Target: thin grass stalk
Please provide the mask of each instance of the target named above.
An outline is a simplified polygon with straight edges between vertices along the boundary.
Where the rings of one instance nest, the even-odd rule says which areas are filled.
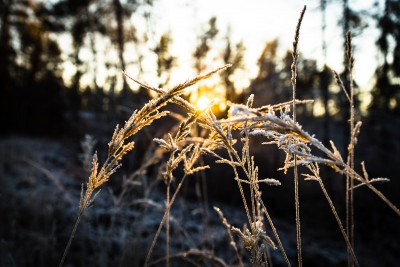
[[[202,203],[204,211],[203,222],[205,233],[206,239],[209,240],[213,241],[212,239],[212,235],[210,232],[209,222],[210,222],[209,206],[209,202],[208,198],[206,178],[205,172],[204,170],[199,172],[200,177],[195,177],[200,179],[200,181],[198,180],[201,193],[201,195],[199,199]],[[203,157],[200,155],[198,160],[202,166],[206,165],[204,162]],[[215,246],[214,242],[212,242],[211,246],[213,251],[215,247]]]
[[[104,183],[107,182],[111,175],[120,167],[119,163],[123,156],[134,147],[134,142],[129,142],[125,144],[128,138],[140,131],[144,127],[150,124],[154,121],[167,114],[167,112],[159,112],[159,109],[175,98],[182,94],[184,89],[204,79],[208,78],[217,72],[232,66],[228,64],[203,75],[201,75],[177,85],[170,90],[155,89],[150,87],[151,89],[161,93],[161,96],[150,101],[139,110],[135,110],[125,124],[121,130],[117,125],[109,145],[108,156],[101,168],[98,170],[99,167],[96,154],[93,158],[92,165],[92,171],[87,183],[86,189],[84,193],[82,192],[79,208],[79,214],[72,232],[64,252],[59,266],[62,267],[78,226],[82,216],[94,199],[99,190],[95,191]],[[124,72],[127,77],[142,85],[143,84],[130,77]],[[149,86],[144,85],[147,89]],[[95,193],[94,197],[91,196]]]
[[[83,213],[79,213],[79,214],[75,223],[72,231],[67,244],[64,250],[63,255],[60,262],[59,267],[62,267],[65,261],[67,255],[69,251],[71,245],[76,233],[78,227],[80,223],[81,219],[83,215]]]
[[[354,62],[352,54],[352,43],[351,32],[346,32],[346,52],[348,60],[349,75],[350,103],[350,139],[349,160],[350,166],[354,171],[354,156],[355,140],[354,127],[355,123],[354,112],[355,108],[354,107],[354,95],[353,76],[352,71],[353,73],[353,64]],[[354,233],[354,182],[353,175],[350,180],[349,187],[349,223],[350,229],[349,235],[350,241],[353,251],[355,246]],[[354,263],[349,256],[349,265],[354,267]]]
[[[263,267],[269,267],[269,259],[268,255],[270,254],[264,253],[263,258],[264,256],[264,263]],[[268,252],[268,249],[267,250]]]
[[[248,135],[246,132],[245,135],[244,140],[245,138],[244,146],[246,146],[245,149],[245,156],[247,159],[247,168],[248,172],[246,172],[248,179],[250,183],[250,187],[251,201],[253,217],[254,222],[257,220],[256,215],[256,202],[257,204],[255,197],[255,185],[253,177],[253,173],[250,173],[252,169],[251,165],[252,163],[249,150],[249,142]]]
[[[226,228],[230,241],[231,244],[234,249],[235,252],[239,262],[239,266],[242,267],[243,267],[243,263],[239,253],[239,251],[231,231],[232,226],[229,224],[227,220],[224,216],[222,212],[218,207],[214,207],[214,209],[218,214],[223,224]]]
[[[261,204],[262,208],[263,211],[269,223],[273,233],[277,241],[279,247],[288,266],[290,267],[291,265],[288,257],[282,243],[275,227],[267,209],[262,199],[261,200],[261,196],[258,196],[259,203]]]
[[[208,194],[206,179],[205,171],[201,171],[200,174],[201,183],[203,199],[203,203],[205,214],[203,222],[204,223],[207,239],[212,240],[211,236],[209,224],[210,222],[209,205]],[[202,156],[200,156],[200,161],[202,166],[203,165],[204,167],[205,164],[203,160]],[[212,246],[214,250],[215,245],[213,241]]]
[[[297,134],[300,136],[326,155],[328,159],[322,163],[329,165],[330,167],[335,166],[344,174],[348,174],[356,180],[362,183],[369,188],[382,200],[400,217],[400,209],[395,205],[388,199],[376,188],[370,183],[361,175],[354,170],[350,166],[334,153],[326,147],[317,139],[302,129],[296,126],[289,125],[274,116],[268,115],[264,115],[262,116],[252,117],[251,120],[258,121],[267,120],[276,123],[285,127],[290,126],[290,130]],[[244,119],[240,118],[235,120],[231,120],[231,122],[249,121],[248,117]],[[340,78],[337,76],[338,80]]]
[[[329,195],[326,190],[325,186],[320,178],[317,178],[318,182],[324,194],[324,195],[328,202],[330,206],[332,212],[339,227],[344,238],[353,263],[357,266],[359,266],[358,260],[357,259],[355,253],[348,236],[338,215],[335,207]]]
[[[230,159],[233,163],[235,157],[235,160],[240,163],[241,170],[242,169],[249,180],[251,186],[250,173],[237,153],[237,152],[231,145],[222,131],[217,127],[216,127],[214,123],[208,121],[208,124],[213,127],[223,140]],[[264,213],[270,225],[274,235],[278,243],[280,249],[288,266],[291,266],[290,262],[287,255],[276,229],[270,216],[264,204],[258,191],[256,191],[257,201],[262,205]],[[253,221],[251,218],[250,213],[248,207],[247,202],[244,196],[243,188],[238,178],[237,181],[238,185],[246,211],[247,218],[251,226]],[[239,174],[238,173],[235,165],[233,165],[232,168],[234,171],[236,177],[239,178]],[[254,218],[255,223],[256,218]],[[297,101],[293,101],[294,103]],[[250,161],[250,159],[247,160]]]
[[[160,117],[165,115],[166,113],[151,115],[169,102],[175,100],[192,111],[195,109],[186,101],[178,96],[183,93],[183,89],[195,84],[200,81],[208,78],[217,72],[230,67],[232,65],[228,64],[202,75],[200,75],[175,86],[171,90],[166,90],[149,86],[131,77],[124,71],[124,75],[145,88],[155,91],[161,95],[161,96],[149,102],[138,111],[134,112],[129,120],[125,124],[124,128],[120,129],[117,127],[109,144],[109,154],[98,175],[97,171],[98,169],[97,157],[93,157],[93,162],[92,173],[89,179],[88,187],[83,198],[81,196],[80,211],[78,218],[62,259],[60,263],[60,267],[63,265],[67,253],[77,227],[84,212],[93,200],[91,196],[95,189],[108,180],[111,174],[113,174],[118,166],[119,161],[125,153],[133,148],[133,142],[124,145],[126,139],[138,132],[142,128]],[[148,253],[145,264],[147,266],[156,242],[166,219],[169,215],[169,211],[187,175],[185,174],[181,180],[173,196],[168,204],[162,220],[159,226]]]
[[[250,166],[248,163],[248,169],[246,169],[246,167],[240,159],[235,150],[233,150],[235,156],[246,176],[247,176],[250,183],[252,196],[253,197],[255,198],[255,202],[260,204],[261,205],[265,215],[267,218],[268,222],[270,225],[274,235],[278,243],[278,245],[288,266],[291,266],[290,262],[287,255],[276,229],[264,203],[258,190],[257,191],[254,187],[256,183],[253,183],[256,181],[252,181],[250,173],[249,172]],[[248,148],[246,152],[247,161],[249,164],[250,160],[250,155],[248,150]],[[237,173],[236,166],[231,166],[234,170],[236,176],[239,177]],[[228,153],[230,157],[231,161],[233,160],[231,152],[233,151],[228,150]],[[243,191],[242,186],[239,180],[238,179],[238,184],[241,191],[242,192]],[[252,224],[252,220],[251,220],[249,215],[248,216],[248,219],[251,226]],[[246,203],[246,209],[248,214],[249,212]],[[254,215],[254,222],[256,221],[256,217]],[[244,201],[246,201],[244,197]]]
[[[353,169],[345,162],[343,160],[341,156],[335,152],[335,147],[332,151],[326,147],[317,139],[312,135],[305,131],[300,127],[292,122],[289,117],[287,122],[283,121],[279,118],[274,115],[268,114],[263,115],[256,112],[255,111],[254,116],[243,117],[222,121],[222,123],[254,122],[259,122],[266,121],[275,124],[275,126],[278,126],[287,131],[294,133],[302,139],[305,140],[313,146],[315,147],[326,155],[326,158],[317,158],[319,163],[325,164],[339,172],[345,175],[350,174],[355,181],[362,183],[357,186],[364,185],[369,188],[395,212],[397,216],[400,216],[400,209],[395,205],[387,198],[364,177],[358,173]],[[339,77],[335,71],[334,73],[339,85],[342,83]],[[259,127],[256,126],[253,128],[257,129]]]
[[[387,199],[385,195],[374,186],[372,184],[366,183],[365,185],[371,190],[382,200],[399,216],[400,216],[400,209],[396,206],[388,199]]]
[[[185,173],[182,178],[177,187],[177,188],[174,193],[167,206],[166,207],[166,211],[165,211],[162,219],[159,225],[148,252],[145,262],[144,266],[146,267],[149,266],[149,261],[151,257],[153,251],[157,240],[160,234],[166,220],[168,216],[170,210],[185,180],[187,176]]]
[[[395,205],[388,199],[376,188],[372,185],[360,175],[353,170],[349,165],[340,160],[336,159],[334,154],[333,154],[316,139],[311,136],[307,133],[303,132],[302,135],[306,137],[309,141],[320,150],[325,153],[328,157],[335,160],[335,164],[339,167],[343,168],[346,174],[346,178],[350,178],[349,176],[350,172],[354,180],[355,179],[361,181],[370,189],[382,200],[400,217],[400,209]],[[350,97],[346,90],[342,80],[336,71],[332,70],[335,79],[337,83],[345,94],[349,102],[352,102]],[[350,189],[349,183],[349,179],[346,179],[346,232],[349,233],[348,212],[349,202],[348,197],[349,187]]]
[[[270,254],[270,249],[267,249],[266,255],[267,259],[266,257],[267,266],[269,267],[273,267],[272,260]]]
[[[231,161],[235,160],[232,158],[232,154],[238,163],[239,161],[242,170],[243,170],[249,181],[250,183],[251,181],[251,176],[249,172],[250,166],[250,159],[248,153],[246,156],[248,160],[247,161],[248,168],[245,166],[236,151],[233,147],[229,145],[227,148],[228,153]],[[253,221],[251,218],[247,203],[241,183],[238,181],[239,186],[246,209],[246,211],[248,214],[248,220],[251,226],[253,224],[252,223],[256,221],[255,214],[255,205],[253,197],[251,197],[252,207]],[[235,175],[239,179],[239,175],[237,171],[235,166],[232,167],[234,167]]]
[[[346,178],[345,201],[346,208],[345,212],[346,220],[346,233],[350,235],[350,176],[347,172],[346,174]],[[350,252],[350,248],[348,245],[347,249],[348,257],[348,267],[352,266],[351,265]]]
[[[238,179],[237,182],[242,199],[245,209],[248,221],[251,225],[252,221],[251,216],[250,217],[250,212],[248,206],[247,201],[245,197],[243,187],[240,181]],[[234,171],[235,177],[239,178],[239,176],[238,172],[236,168],[236,166],[234,166],[232,167]],[[229,156],[231,161],[233,161],[233,158],[230,150],[228,150],[228,154]]]
[[[296,98],[296,81],[297,71],[296,67],[298,60],[298,54],[297,50],[300,32],[300,28],[301,24],[306,9],[305,5],[301,12],[300,17],[297,24],[296,29],[293,45],[293,53],[292,51],[293,62],[291,66],[291,77],[292,89],[293,97],[292,95],[293,107],[292,105],[293,113],[293,120],[296,124],[296,106],[295,102]],[[298,176],[297,161],[297,157],[298,156],[294,155],[294,177],[295,199],[295,206],[296,228],[296,233],[298,261],[298,266],[300,267],[302,266],[301,237],[300,212],[299,192],[298,185]]]
[[[247,177],[248,173],[245,167],[237,152],[232,146],[228,140],[226,136],[220,128],[216,126],[215,121],[211,121],[206,119],[205,122],[215,129],[215,130],[223,140],[224,144],[229,156],[230,160],[233,162],[235,157],[236,161],[241,163],[241,167],[244,171]],[[241,196],[246,212],[247,217],[250,224],[252,224],[252,220],[251,217],[246,198],[245,197],[243,188],[240,181],[238,179],[237,182]],[[240,177],[237,171],[236,166],[232,166],[236,179]]]
[[[255,192],[257,198],[257,202],[261,204],[263,208],[263,211],[270,225],[274,235],[278,243],[278,245],[288,266],[291,266],[290,262],[287,255],[276,229],[263,201],[258,191]],[[230,160],[234,162],[234,157],[239,164],[240,162],[240,166],[249,180],[251,186],[250,174],[248,170],[234,148],[227,142],[225,147],[227,150]],[[248,208],[247,202],[244,196],[243,188],[238,178],[237,180],[238,186],[241,193],[249,223],[252,225],[253,220],[251,219],[250,212]],[[239,176],[236,168],[233,164],[232,168],[234,171],[236,177],[239,178]],[[217,131],[221,136],[224,139],[225,136],[219,131]],[[254,218],[255,223],[256,218]],[[250,159],[247,160],[250,161]]]
[[[167,216],[166,221],[166,266],[169,267],[170,265],[170,256],[169,258],[170,252],[170,213],[168,208],[166,211]],[[166,193],[166,204],[167,208],[169,206],[170,198],[170,187],[171,183],[172,182],[168,181]]]

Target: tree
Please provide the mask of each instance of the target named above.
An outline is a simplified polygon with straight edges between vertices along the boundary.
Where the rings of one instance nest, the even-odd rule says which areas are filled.
[[[370,110],[381,110],[386,113],[400,114],[399,108],[400,104],[400,84],[399,80],[400,76],[400,1],[386,0],[384,10],[382,15],[377,17],[378,23],[378,28],[380,29],[381,33],[377,41],[377,45],[383,59],[382,65],[378,67],[375,74],[376,78],[376,84],[372,92],[372,96],[373,98],[370,106]]]
[[[317,61],[311,59],[301,58],[298,63],[297,69],[299,74],[297,78],[297,98],[302,99],[312,99],[316,100],[321,99],[321,95],[316,91],[319,85],[319,72],[317,68]],[[313,116],[314,106],[312,105],[299,105],[297,109],[297,113],[309,116]]]
[[[219,31],[216,25],[216,21],[217,21],[216,17],[211,17],[208,23],[208,28],[200,35],[198,44],[193,55],[195,61],[194,66],[195,70],[199,73],[203,72],[207,66],[207,64],[203,61],[206,59],[207,55],[211,48],[211,47],[210,43],[214,40],[217,35]]]
[[[325,34],[326,32],[326,16],[327,0],[320,0],[320,5],[321,17],[322,21],[321,26],[322,41],[321,44],[323,55],[323,68],[319,74],[319,86],[321,90],[321,94],[324,110],[323,133],[323,143],[326,144],[329,142],[330,138],[330,117],[328,103],[330,96],[329,90],[329,86],[331,82],[331,75],[329,70],[327,66],[327,47]]]
[[[12,4],[11,0],[7,1],[1,1],[0,4],[1,26],[0,37],[0,78],[2,85],[0,88],[0,124],[6,126],[10,125],[12,121],[10,117],[6,115],[10,108],[10,103],[9,99],[8,99],[12,92],[13,82],[13,75],[15,67],[15,61],[16,53],[14,49],[11,44],[11,25],[10,20]]]
[[[172,33],[169,32],[162,34],[158,43],[154,49],[154,51],[157,56],[157,75],[159,79],[159,83],[160,87],[165,86],[169,82],[171,75],[171,70],[176,64],[176,57],[170,54],[170,48],[172,41],[171,34]]]
[[[63,86],[61,79],[61,51],[52,33],[57,33],[62,26],[57,21],[52,19],[49,10],[44,3],[29,1],[14,1],[10,0],[0,2],[2,25],[0,36],[1,79],[5,86],[1,93],[1,121],[7,125],[6,129],[10,131],[14,130],[35,132],[50,131],[63,122],[62,90]],[[47,100],[44,104],[43,98]]]
[[[225,98],[227,101],[236,102],[239,100],[239,95],[237,91],[240,89],[235,86],[233,81],[233,77],[236,71],[240,69],[244,68],[244,53],[245,49],[244,45],[242,41],[233,46],[230,39],[229,33],[229,29],[225,40],[226,44],[225,49],[223,53],[223,58],[224,64],[231,64],[232,66],[225,71],[220,73],[222,78],[222,82],[225,88]],[[240,93],[243,94],[243,92]]]
[[[126,65],[124,57],[125,45],[124,47],[125,42],[124,37],[124,19],[123,8],[121,3],[120,0],[113,0],[113,3],[114,11],[117,23],[117,35],[118,53],[120,64],[122,70],[126,70]],[[122,94],[126,96],[127,95],[127,91],[128,89],[126,81],[125,76],[121,76],[123,77],[123,85]]]
[[[278,44],[278,40],[276,40],[266,42],[257,63],[259,70],[256,78],[251,83],[251,92],[260,97],[254,99],[254,106],[261,106],[267,104],[275,104],[289,99],[289,95],[285,96],[289,91],[283,88],[290,88],[290,66],[288,70],[278,68],[279,64],[278,63],[279,60],[277,56]],[[282,83],[286,78],[289,82],[289,84]],[[283,66],[288,66],[284,62]]]
[[[11,90],[12,75],[12,71],[15,60],[16,53],[14,49],[11,44],[11,27],[10,18],[12,11],[12,0],[5,1],[0,2],[1,29],[0,34],[0,76],[2,80],[1,93],[1,98],[3,102],[5,100],[4,95]],[[4,102],[2,106],[7,103]]]

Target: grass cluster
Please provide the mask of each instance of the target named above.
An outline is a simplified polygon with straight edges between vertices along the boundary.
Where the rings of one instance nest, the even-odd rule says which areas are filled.
[[[206,259],[214,265],[228,266],[223,259],[207,251],[192,249],[176,253],[170,252],[171,210],[187,178],[196,173],[201,173],[210,166],[204,164],[203,157],[215,158],[215,163],[228,165],[234,174],[232,181],[236,184],[242,200],[243,208],[247,221],[243,229],[230,223],[219,208],[214,208],[226,230],[236,257],[234,261],[237,266],[272,266],[270,251],[279,249],[288,267],[292,265],[294,259],[290,259],[265,202],[260,185],[281,186],[280,181],[276,179],[259,177],[259,172],[250,148],[250,141],[254,136],[258,136],[257,140],[263,140],[262,144],[276,146],[285,153],[285,159],[281,170],[285,173],[293,170],[295,194],[294,198],[297,252],[297,265],[302,267],[301,214],[299,180],[301,176],[307,181],[317,183],[330,207],[347,248],[349,266],[360,266],[354,248],[354,188],[366,187],[383,201],[400,217],[400,210],[375,187],[375,183],[388,181],[384,178],[369,178],[365,165],[361,165],[362,173],[355,170],[354,150],[362,123],[354,120],[354,98],[352,76],[353,64],[351,34],[347,36],[350,82],[346,86],[335,71],[334,76],[348,99],[350,112],[350,133],[347,160],[343,157],[332,141],[328,146],[303,129],[296,119],[296,105],[308,105],[312,100],[296,100],[296,83],[299,39],[301,22],[305,12],[304,8],[297,24],[293,46],[293,59],[291,80],[293,91],[293,98],[284,103],[253,108],[254,95],[250,95],[246,104],[232,103],[226,118],[218,119],[212,111],[212,104],[201,110],[181,97],[187,88],[230,66],[225,66],[177,85],[169,90],[153,87],[124,74],[145,88],[153,91],[159,95],[140,109],[134,111],[122,128],[117,126],[109,143],[107,157],[103,164],[99,164],[97,155],[93,155],[89,179],[82,191],[78,217],[60,264],[63,265],[81,218],[94,200],[101,187],[119,167],[122,159],[136,145],[129,139],[134,135],[160,118],[171,114],[165,107],[171,102],[187,110],[187,116],[181,119],[179,124],[162,138],[154,138],[154,143],[168,155],[160,174],[165,184],[165,204],[163,216],[155,232],[144,263],[144,267],[162,263],[172,267],[174,258],[181,258],[197,266],[196,259]],[[328,166],[346,177],[346,219],[341,219],[320,175],[320,165]],[[152,258],[157,242],[165,229],[165,257],[156,259]],[[148,162],[133,175],[125,180],[126,183],[134,183],[140,178],[141,170],[146,168],[157,158],[155,150],[147,156]],[[90,147],[94,145],[88,140],[87,154],[92,152]],[[273,236],[267,235],[267,228],[272,232]],[[300,165],[304,171],[299,171]],[[171,185],[176,182],[176,186]]]

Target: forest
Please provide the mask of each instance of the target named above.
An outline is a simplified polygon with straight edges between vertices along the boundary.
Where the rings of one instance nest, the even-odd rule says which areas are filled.
[[[354,8],[355,0],[322,0],[304,1],[307,6],[296,11],[297,17],[280,14],[291,27],[291,43],[284,43],[278,38],[266,39],[256,61],[249,67],[249,44],[233,37],[234,28],[224,28],[219,17],[210,12],[207,21],[198,21],[188,55],[179,54],[173,28],[164,32],[156,31],[160,24],[169,24],[156,11],[161,0],[0,0],[0,248],[0,266],[388,266],[397,266],[400,259],[400,156],[400,2],[396,0],[371,0],[367,9]],[[363,45],[363,35],[370,30],[377,32],[374,42],[375,61],[369,64],[376,69],[371,77],[363,77],[370,83],[370,88],[361,87],[353,73],[358,67],[358,47]],[[328,65],[329,41],[326,37],[327,18],[332,9],[341,10],[334,26],[342,44],[338,54],[342,63],[340,70]],[[322,55],[314,59],[303,56],[301,43],[310,35],[301,27],[311,14],[320,17],[317,42]],[[193,1],[174,1],[186,8],[197,8]],[[189,58],[190,66],[183,68],[183,58]],[[246,9],[246,1],[236,0],[237,4]],[[281,25],[257,25],[277,28]],[[252,28],[251,33],[257,35],[257,28]]]

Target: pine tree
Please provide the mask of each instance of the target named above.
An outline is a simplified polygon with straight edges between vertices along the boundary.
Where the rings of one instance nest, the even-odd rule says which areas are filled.
[[[400,2],[393,0],[386,0],[382,16],[377,16],[378,24],[378,28],[380,29],[381,33],[377,42],[378,48],[381,53],[383,61],[382,65],[377,68],[376,73],[376,84],[372,92],[372,102],[370,106],[370,110],[381,110],[386,113],[400,114],[399,105],[400,107],[400,84],[399,80],[400,76]]]

